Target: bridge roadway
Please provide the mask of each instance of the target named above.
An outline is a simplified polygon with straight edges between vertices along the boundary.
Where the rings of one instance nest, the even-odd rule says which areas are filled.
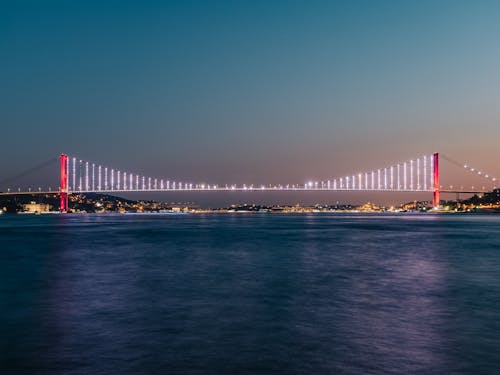
[[[281,192],[285,191],[306,192],[316,192],[320,191],[325,192],[382,192],[405,193],[430,193],[434,190],[412,189],[414,190],[406,189],[341,189],[305,187],[294,187],[296,188],[286,187],[273,186],[269,187],[227,187],[205,188],[191,188],[169,189],[141,189],[89,190],[68,191],[68,194],[86,194],[91,193],[102,194],[123,193],[146,192],[228,192],[232,191],[245,192],[256,192],[260,191],[269,192]],[[0,192],[0,196],[27,195],[36,195],[59,194],[59,191],[49,190],[51,191],[20,191]],[[487,192],[487,190],[440,190],[440,193],[463,194],[479,194]]]

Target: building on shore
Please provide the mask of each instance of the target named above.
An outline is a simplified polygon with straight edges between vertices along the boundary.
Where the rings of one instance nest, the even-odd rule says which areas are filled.
[[[41,203],[31,202],[30,203],[22,205],[22,212],[29,213],[45,213],[50,211],[50,205],[45,203]]]

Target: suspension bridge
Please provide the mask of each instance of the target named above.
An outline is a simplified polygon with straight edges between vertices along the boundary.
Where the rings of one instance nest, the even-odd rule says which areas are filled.
[[[58,194],[60,198],[59,208],[60,212],[69,212],[68,196],[72,194],[95,193],[160,192],[239,191],[329,191],[366,192],[399,192],[416,193],[427,192],[431,194],[434,208],[440,208],[440,193],[480,193],[485,191],[473,188],[467,189],[444,189],[440,183],[440,153],[434,153],[394,164],[388,166],[367,171],[319,181],[311,181],[295,184],[214,184],[183,182],[176,180],[152,177],[120,170],[65,154],[60,154],[58,164],[59,186],[57,190],[37,188],[38,190],[18,188],[14,189],[8,188],[6,193],[1,191],[0,195],[37,194]],[[497,184],[497,178],[483,172],[465,164],[459,163],[445,156],[441,155],[444,159],[489,182],[494,189]]]

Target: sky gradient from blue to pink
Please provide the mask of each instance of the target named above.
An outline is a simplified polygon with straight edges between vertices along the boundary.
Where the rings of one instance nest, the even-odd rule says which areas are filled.
[[[186,1],[173,2],[149,1],[3,2],[0,13],[0,94],[1,158],[0,175],[7,176],[63,152],[137,173],[194,182],[233,183],[292,183],[351,174],[438,151],[500,176],[500,3],[493,1]],[[463,178],[449,171],[449,183]]]

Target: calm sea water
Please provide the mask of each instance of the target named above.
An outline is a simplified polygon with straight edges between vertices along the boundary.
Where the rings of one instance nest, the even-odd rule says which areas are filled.
[[[500,374],[500,216],[418,215],[298,215],[238,214],[234,215],[108,215],[0,216],[0,374],[382,374]]]

